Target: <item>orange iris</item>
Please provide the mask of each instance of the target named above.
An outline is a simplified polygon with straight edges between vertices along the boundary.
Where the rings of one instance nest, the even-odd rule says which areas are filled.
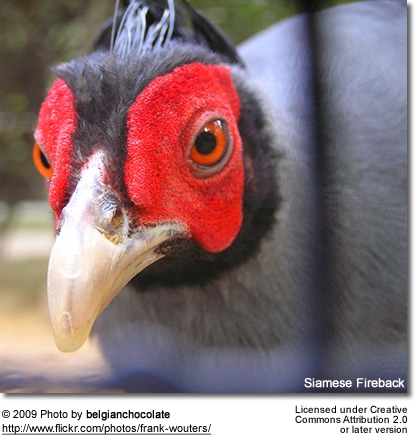
[[[207,123],[202,129],[196,137],[192,145],[189,156],[194,163],[200,166],[210,167],[220,162],[224,156],[228,147],[228,138],[221,121],[219,120],[215,120]]]
[[[51,165],[43,152],[37,143],[35,143],[33,148],[33,152],[32,154],[34,163],[36,168],[40,174],[44,177],[49,180],[51,179],[53,173],[53,169]]]

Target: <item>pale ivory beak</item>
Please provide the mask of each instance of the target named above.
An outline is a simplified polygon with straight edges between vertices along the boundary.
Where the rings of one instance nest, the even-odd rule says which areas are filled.
[[[128,219],[116,195],[102,183],[103,153],[97,152],[91,159],[82,173],[80,181],[69,202],[62,212],[60,228],[50,255],[48,274],[48,299],[50,316],[57,346],[61,351],[68,352],[74,351],[81,347],[87,338],[96,319],[112,300],[133,277],[145,268],[162,257],[156,250],[160,244],[185,232],[181,225],[172,223],[149,228],[141,228],[129,236]]]

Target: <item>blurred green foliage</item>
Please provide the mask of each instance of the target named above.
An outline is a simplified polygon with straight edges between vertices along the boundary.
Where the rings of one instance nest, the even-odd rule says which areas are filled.
[[[84,53],[94,31],[111,13],[113,6],[111,1],[73,0],[2,0],[0,7],[0,199],[11,203],[24,199],[45,197],[43,182],[33,167],[31,159],[31,152],[33,141],[33,130],[36,123],[37,113],[47,87],[51,81],[50,65]]]
[[[53,79],[49,66],[88,53],[95,33],[106,19],[112,16],[115,0],[1,0],[0,11],[0,201],[14,202],[24,199],[45,197],[43,182],[32,166],[31,155],[34,128],[38,110],[48,87]],[[235,43],[239,43],[251,35],[296,12],[295,0],[189,0],[194,5],[225,31]]]

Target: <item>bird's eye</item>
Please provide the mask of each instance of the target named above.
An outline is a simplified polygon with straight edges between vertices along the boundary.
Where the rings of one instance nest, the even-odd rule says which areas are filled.
[[[209,168],[221,162],[226,154],[229,147],[229,140],[226,126],[224,122],[220,120],[213,120],[215,121],[210,121],[206,124],[204,126],[195,137],[191,147],[189,156],[192,162],[199,167],[205,168]]]
[[[37,143],[35,143],[33,149],[33,160],[36,168],[40,174],[44,177],[49,180],[52,178],[53,171],[52,167],[47,158]]]

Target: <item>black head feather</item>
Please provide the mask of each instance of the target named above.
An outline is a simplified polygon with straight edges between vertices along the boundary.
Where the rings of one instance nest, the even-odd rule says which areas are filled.
[[[129,10],[132,20],[136,20],[131,27],[141,28],[145,39],[152,30],[161,23],[168,24],[164,34],[159,34],[160,38],[154,42],[154,46],[161,42],[163,46],[174,40],[201,45],[220,55],[226,63],[244,65],[231,41],[223,32],[195,9],[185,0],[164,0],[150,1],[134,0],[129,2],[124,0],[120,9],[117,4],[114,16],[103,25],[96,38],[93,47],[93,51],[109,51],[117,44],[117,40],[122,32],[122,27],[125,22],[125,12]],[[169,24],[167,20],[174,16],[174,20]],[[136,15],[130,13],[137,10]],[[138,48],[133,44],[132,49]],[[165,20],[166,14],[170,16]]]

